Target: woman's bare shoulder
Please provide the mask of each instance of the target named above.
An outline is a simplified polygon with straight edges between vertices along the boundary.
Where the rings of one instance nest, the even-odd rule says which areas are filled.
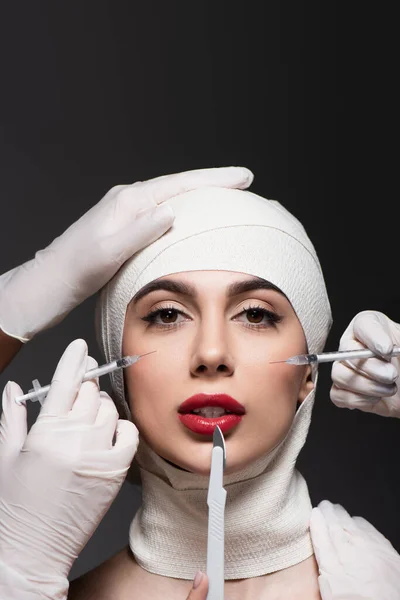
[[[130,555],[129,548],[125,548],[92,570],[85,574],[70,582],[68,600],[125,600],[124,593],[127,581],[134,573],[136,564],[132,556]]]

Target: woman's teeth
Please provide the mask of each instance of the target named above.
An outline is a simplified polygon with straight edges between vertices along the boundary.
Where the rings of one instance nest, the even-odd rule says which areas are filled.
[[[202,407],[204,408],[193,409],[192,413],[200,415],[206,418],[217,418],[222,416],[226,414],[232,414],[231,411],[226,410],[221,407]]]

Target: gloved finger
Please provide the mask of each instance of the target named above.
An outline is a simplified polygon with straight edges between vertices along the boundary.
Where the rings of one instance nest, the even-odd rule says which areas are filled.
[[[88,355],[86,361],[85,374],[94,369],[97,369],[98,365],[98,362],[92,357]],[[99,389],[99,377],[97,376],[88,381],[93,381],[97,386]]]
[[[128,222],[125,228],[118,232],[118,251],[113,259],[117,268],[132,256],[132,255],[153,242],[166,232],[171,226],[174,220],[174,214],[171,206],[166,202],[161,205],[153,207],[151,209],[139,212],[136,219],[133,224]]]
[[[136,453],[139,441],[139,433],[135,425],[130,421],[119,419],[117,425],[115,432],[116,437],[114,446],[110,450],[109,455],[114,455],[117,463],[128,469]]]
[[[387,398],[383,398],[379,400],[376,404],[371,405],[370,409],[368,412],[385,417],[400,418],[400,399],[398,393],[397,395]]]
[[[18,454],[23,446],[27,435],[27,411],[25,402],[20,404],[15,401],[15,397],[24,394],[19,385],[14,382],[9,381],[4,389],[2,397],[2,412],[0,422],[0,445],[1,449],[0,454],[3,456],[13,456]]]
[[[340,388],[368,396],[375,397],[381,397],[390,396],[397,392],[397,387],[392,375],[396,375],[396,369],[389,363],[385,363],[378,368],[381,369],[381,375],[379,379],[374,378],[358,369],[341,362],[335,362],[332,366],[331,376],[333,384]],[[383,374],[385,371],[385,367],[387,367],[386,371],[388,375],[386,382],[381,380],[384,380]]]
[[[96,378],[83,382],[71,410],[68,415],[68,419],[84,424],[92,424],[95,422],[100,406],[100,396],[99,379],[97,376]],[[97,361],[89,355],[86,360],[86,365],[85,372],[86,372],[97,367],[98,365]]]
[[[357,534],[357,528],[353,521],[353,520],[349,513],[345,510],[343,506],[337,503],[332,503],[324,499],[318,506],[324,516],[330,525],[335,523],[351,534]]]
[[[208,579],[206,574],[199,571],[196,574],[193,582],[193,586],[186,600],[206,600],[208,592]]]
[[[70,343],[66,349],[59,362],[52,380],[50,390],[44,402],[39,416],[66,416],[72,408],[81,386],[86,367],[87,349],[87,345],[85,341],[81,339],[77,339]]]
[[[358,370],[354,370],[350,368],[342,363],[335,363],[332,369],[332,381],[335,386],[348,391],[367,396],[379,398],[393,395],[397,392],[397,387],[395,383],[382,383],[359,373]]]
[[[362,517],[355,516],[357,517],[353,517],[353,520],[359,529],[365,536],[366,541],[377,544],[395,552],[395,550],[393,546],[389,540],[370,523]]]
[[[341,564],[341,570],[345,570],[353,557],[356,550],[355,550],[360,541],[357,528],[348,512],[339,504],[334,504],[324,499],[318,506],[327,524],[328,532],[332,546],[335,549],[338,562]]]
[[[119,418],[119,415],[114,403],[108,394],[103,391],[100,394],[97,390],[97,397],[99,406],[95,421],[93,430],[91,433],[91,443],[93,447],[100,449],[111,449],[114,436]]]
[[[360,374],[366,377],[384,384],[392,384],[398,379],[398,370],[397,366],[394,362],[395,359],[391,359],[392,363],[379,358],[369,358],[365,359],[340,361],[339,365],[343,365]],[[332,364],[332,372],[333,378],[337,367],[336,362]]]
[[[339,408],[346,408],[351,410],[358,409],[367,412],[375,412],[374,407],[381,402],[380,398],[369,396],[365,396],[345,390],[334,385],[330,389],[330,397],[333,404]]]
[[[175,196],[197,188],[214,186],[219,187],[246,189],[252,183],[254,176],[252,172],[248,169],[243,167],[222,167],[218,168],[201,169],[161,176],[141,183],[141,190],[143,188],[157,205]]]
[[[388,398],[373,398],[351,393],[332,386],[330,394],[332,402],[339,408],[346,408],[352,410],[357,409],[369,413],[385,417],[400,418],[400,399],[398,394]]]
[[[322,573],[318,578],[318,583],[320,591],[321,599],[324,600],[334,600],[334,597],[329,578],[329,574]]]
[[[393,341],[390,329],[389,320],[384,314],[377,311],[363,311],[354,317],[353,326],[354,337],[369,349],[382,356],[386,356],[390,354],[393,348]]]
[[[372,378],[375,373],[380,374],[384,377],[393,373],[397,373],[397,369],[393,363],[388,363],[388,357],[383,358],[348,359],[344,361],[340,361],[341,364],[345,364],[351,368],[367,374],[371,371]],[[339,350],[362,350],[369,349],[365,347],[367,346],[347,335],[346,339],[342,338],[339,346]],[[386,372],[383,365],[390,364],[391,366]],[[396,359],[390,359],[394,362]]]
[[[311,510],[310,527],[310,531],[315,555],[320,572],[336,572],[340,567],[340,563],[338,557],[336,548],[333,547],[329,532],[328,525],[324,516],[319,508],[316,507]]]

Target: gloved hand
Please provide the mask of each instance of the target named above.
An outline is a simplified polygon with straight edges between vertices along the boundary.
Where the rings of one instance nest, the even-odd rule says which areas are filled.
[[[367,521],[361,517],[351,517],[341,505],[324,500],[313,510],[310,523],[311,535],[320,574],[319,583],[322,600],[400,600],[400,556],[388,540]]]
[[[172,197],[193,189],[209,186],[246,189],[254,179],[250,170],[239,167],[227,167],[192,171],[159,177],[148,181],[114,187],[94,206],[45,249],[37,252],[34,259],[0,276],[0,328],[7,334],[24,342],[30,340],[37,333],[58,323],[74,308],[106,284],[126,260],[138,251],[158,238],[170,228],[174,219],[172,209],[166,201]]]
[[[339,350],[367,348],[378,354],[381,358],[360,359],[342,362],[334,362],[332,368],[332,379],[333,383],[330,394],[332,402],[340,408],[358,409],[380,415],[400,418],[400,393],[395,382],[399,374],[400,356],[391,359],[388,357],[394,346],[400,345],[400,325],[394,322],[381,312],[375,311],[363,311],[355,316],[345,331],[340,342]]]
[[[83,340],[75,340],[67,348],[59,362],[51,384],[51,388],[36,421],[27,435],[26,406],[15,403],[14,397],[23,393],[16,383],[8,382],[3,395],[3,412],[0,422],[0,591],[6,587],[8,593],[0,596],[12,600],[35,597],[27,593],[31,585],[38,597],[53,600],[65,600],[69,584],[67,578],[73,563],[92,535],[115,498],[122,485],[137,448],[138,432],[133,423],[118,419],[118,413],[110,397],[99,389],[98,382],[93,380],[81,383],[85,371],[98,366],[95,360],[87,356],[87,346]],[[115,433],[117,441],[111,445]],[[14,587],[7,589],[11,581]]]

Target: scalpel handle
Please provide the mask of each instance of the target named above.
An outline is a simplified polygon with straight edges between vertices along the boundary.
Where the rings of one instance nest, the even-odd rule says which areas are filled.
[[[213,490],[210,490],[207,502],[209,508],[208,525],[207,560],[207,574],[209,581],[209,588],[207,600],[224,600],[224,519],[226,498],[227,492],[222,486],[223,458],[223,452],[221,448],[214,448],[213,453],[216,453],[213,463],[213,468],[221,473],[220,479],[219,486]],[[211,480],[215,479],[211,473]]]

